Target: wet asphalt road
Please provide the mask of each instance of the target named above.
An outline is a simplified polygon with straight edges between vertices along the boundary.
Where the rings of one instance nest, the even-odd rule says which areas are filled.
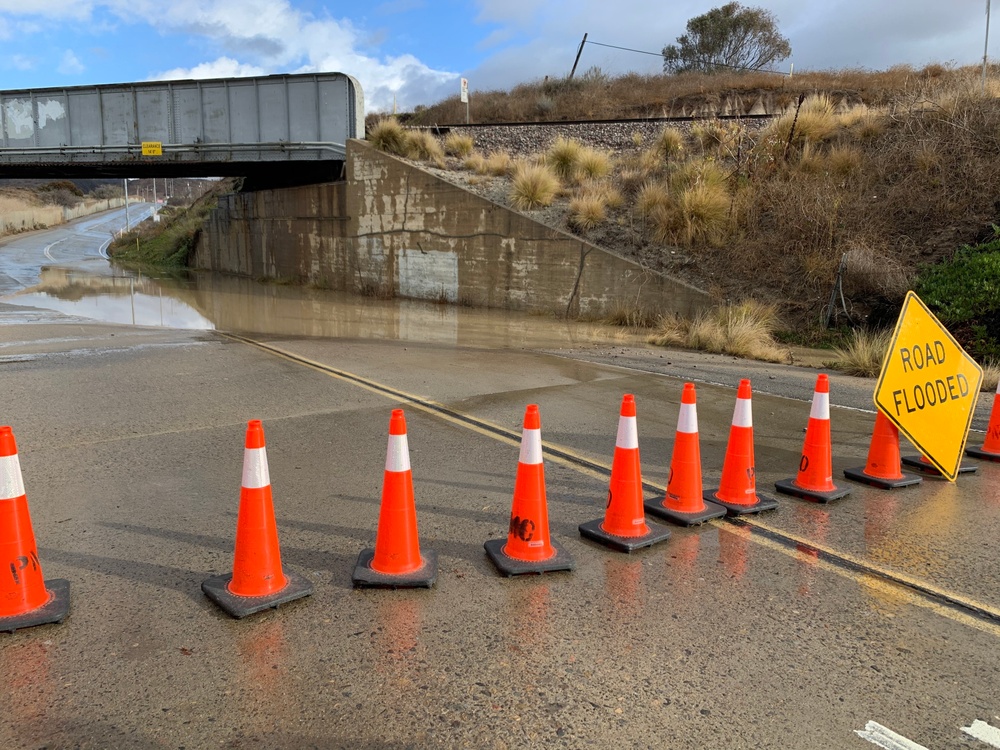
[[[0,372],[6,396],[1,422],[14,426],[45,577],[72,581],[72,615],[63,623],[0,635],[0,661],[8,696],[0,721],[0,748],[409,747],[865,748],[855,732],[874,720],[926,748],[988,747],[960,731],[977,719],[998,724],[997,644],[1000,637],[1000,569],[991,537],[1000,524],[1000,466],[986,465],[976,475],[887,494],[855,485],[853,495],[824,507],[791,498],[747,526],[721,522],[676,531],[668,543],[628,556],[580,540],[576,526],[602,515],[621,394],[635,393],[645,480],[665,483],[683,379],[528,350],[344,338],[260,337],[268,346],[342,372],[336,375],[217,333],[94,324],[4,304],[0,310]],[[200,582],[231,566],[245,422],[263,419],[284,562],[316,584],[312,597],[243,621],[230,620],[201,595]],[[356,591],[349,582],[357,553],[374,540],[390,411],[406,408],[422,545],[439,553],[439,581],[431,591]],[[513,579],[498,578],[481,545],[506,533],[518,446],[481,425],[518,431],[525,403],[541,406],[543,439],[580,460],[546,460],[552,532],[577,560],[574,573]],[[793,371],[788,398],[764,386],[753,399],[759,487],[790,475],[797,463],[814,371]],[[701,383],[697,391],[706,482],[718,477],[735,394],[731,387]],[[855,409],[833,408],[834,470],[863,463],[874,415]]]

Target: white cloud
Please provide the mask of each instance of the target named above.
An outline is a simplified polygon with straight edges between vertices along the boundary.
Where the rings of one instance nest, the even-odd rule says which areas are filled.
[[[216,60],[200,64],[191,68],[176,68],[153,75],[152,80],[202,79],[228,77],[244,77],[265,75],[267,71],[256,66],[244,64],[227,57],[221,57]]]
[[[87,0],[40,0],[34,3],[28,3],[18,0],[0,0],[0,13],[23,16],[41,16],[49,18],[84,19],[89,17],[95,4]]]
[[[80,75],[85,69],[85,67],[72,50],[68,49],[63,53],[60,63],[57,68],[58,72],[63,75]]]
[[[27,71],[35,69],[38,63],[38,60],[34,58],[20,54],[16,54],[8,58],[9,66],[20,71]]]

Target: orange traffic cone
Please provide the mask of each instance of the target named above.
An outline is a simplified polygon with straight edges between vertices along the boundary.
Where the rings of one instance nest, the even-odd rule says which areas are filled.
[[[923,454],[918,455],[914,454],[902,456],[901,461],[902,464],[917,470],[927,476],[936,477],[942,475],[936,466]],[[975,473],[979,469],[977,464],[961,461],[956,474]]]
[[[314,589],[310,581],[282,566],[273,506],[263,427],[260,420],[251,420],[248,425],[246,433],[243,470],[232,573],[213,577],[201,583],[203,592],[224,611],[238,619],[310,595]]]
[[[61,578],[44,581],[30,518],[27,501],[15,440],[11,427],[3,425],[0,429],[0,557],[6,567],[0,571],[0,631],[13,632],[18,629],[49,623],[59,623],[67,616],[69,608],[69,582]]]
[[[679,524],[688,526],[701,523],[726,514],[726,509],[722,506],[704,499],[696,404],[695,386],[691,383],[686,383],[683,388],[681,404],[666,493],[664,500],[646,502],[645,507],[648,512]]]
[[[1000,463],[1000,382],[998,384],[984,443],[981,448],[967,448],[966,453],[970,456]]]
[[[437,560],[434,551],[425,551],[422,556],[419,544],[415,504],[405,418],[403,409],[396,409],[391,412],[380,512],[374,549],[365,549],[360,554],[352,576],[354,585],[360,587],[389,587],[393,588],[432,587],[437,576]]]
[[[579,528],[581,535],[618,551],[630,552],[669,539],[671,532],[668,528],[655,524],[647,524],[644,516],[642,483],[634,395],[626,394],[622,401],[605,517],[581,524]]]
[[[750,514],[775,509],[778,504],[773,498],[758,495],[756,491],[751,392],[751,382],[747,379],[742,379],[739,384],[736,403],[719,488],[705,490],[704,497],[725,507],[730,515]]]
[[[866,466],[844,469],[844,475],[849,479],[884,489],[898,488],[922,483],[921,477],[903,473],[901,469],[898,428],[880,410],[877,414],[869,451]]]
[[[539,573],[573,569],[574,563],[568,553],[550,539],[542,451],[539,410],[536,404],[527,405],[524,418],[519,460],[516,477],[508,535],[506,539],[488,540],[484,545],[487,554],[500,573],[509,576],[530,573]]]
[[[839,488],[832,482],[832,451],[830,425],[829,394],[829,379],[827,374],[820,374],[817,380],[798,473],[794,479],[780,480],[775,483],[778,491],[807,499],[825,503],[850,494],[851,488]]]

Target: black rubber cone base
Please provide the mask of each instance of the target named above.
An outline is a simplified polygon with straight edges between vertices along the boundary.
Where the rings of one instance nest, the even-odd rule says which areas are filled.
[[[776,489],[780,492],[820,503],[826,503],[849,495],[853,490],[848,487],[838,488],[827,492],[803,489],[797,486],[794,482],[794,477],[786,480],[780,480],[775,482]]]
[[[876,477],[869,475],[864,471],[866,467],[856,467],[843,470],[845,477],[856,482],[867,484],[882,489],[893,489],[920,484],[923,481],[921,477],[917,475],[902,473],[902,478],[898,479],[887,479]]]
[[[921,461],[921,456],[917,455],[908,455],[901,458],[902,464],[915,469],[925,475],[932,476],[943,476],[937,468],[931,464]],[[959,474],[974,473],[980,468],[976,464],[961,462],[957,472]]]
[[[485,541],[484,547],[489,558],[500,573],[508,577],[525,574],[564,571],[572,571],[574,567],[574,562],[571,556],[553,540],[549,540],[556,553],[546,560],[538,561],[522,561],[507,556],[504,551],[507,538]]]
[[[611,534],[601,527],[604,519],[596,519],[578,526],[581,536],[608,547],[614,550],[629,553],[635,550],[651,546],[661,541],[665,541],[671,536],[671,532],[667,527],[647,522],[649,532],[643,536],[633,537],[624,537]]]
[[[70,581],[63,579],[53,579],[44,582],[45,587],[50,596],[49,600],[41,606],[29,612],[19,615],[0,618],[0,632],[7,632],[12,633],[19,629],[50,623],[61,623],[68,615],[70,603],[69,596]]]
[[[360,554],[352,576],[353,585],[360,588],[431,588],[436,581],[437,571],[437,560],[436,553],[432,550],[421,550],[422,566],[411,573],[394,575],[379,572],[370,567],[376,551],[372,548],[363,550]]]
[[[718,487],[704,491],[704,500],[723,506],[727,511],[728,515],[733,516],[758,513],[775,509],[779,506],[777,500],[765,495],[756,494],[757,502],[747,505],[732,503],[723,500],[717,497],[714,493],[718,492]]]
[[[966,449],[966,454],[971,457],[996,462],[1000,462],[1000,453],[989,452],[980,448],[970,447]]]
[[[313,594],[313,584],[307,579],[284,568],[283,572],[287,582],[285,587],[273,594],[257,597],[236,596],[227,589],[232,577],[231,573],[210,578],[203,582],[201,587],[206,596],[228,614],[237,619],[241,619],[247,616]]]
[[[661,500],[644,502],[646,512],[665,519],[682,526],[689,526],[701,524],[711,519],[725,516],[727,512],[726,508],[716,502],[706,500],[704,509],[697,512],[689,513],[673,510],[666,507]]]

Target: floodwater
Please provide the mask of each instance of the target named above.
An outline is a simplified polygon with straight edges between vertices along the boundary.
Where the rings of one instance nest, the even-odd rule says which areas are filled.
[[[201,330],[220,330],[258,335],[383,339],[458,345],[531,348],[569,346],[598,341],[639,342],[638,336],[600,324],[562,320],[549,316],[467,308],[408,300],[385,300],[326,290],[268,283],[210,273],[192,273],[183,278],[156,278],[117,269],[104,260],[104,268],[95,267],[96,258],[87,267],[54,265],[42,266],[38,283],[0,298],[0,302],[55,311],[75,317],[104,322]]]

